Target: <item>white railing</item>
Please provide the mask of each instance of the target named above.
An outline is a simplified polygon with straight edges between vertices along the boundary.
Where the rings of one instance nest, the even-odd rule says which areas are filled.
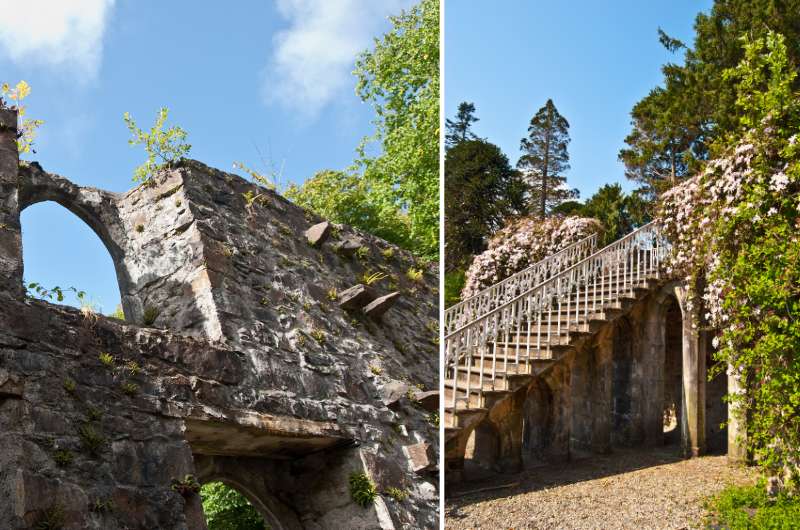
[[[469,401],[474,394],[478,406],[482,406],[484,391],[507,390],[507,374],[530,374],[530,360],[553,358],[552,347],[569,344],[569,336],[582,324],[588,324],[591,315],[602,312],[607,304],[618,301],[623,295],[648,278],[657,277],[669,247],[656,223],[649,223],[521,293],[470,322],[445,335],[446,379],[452,392],[448,406],[455,410],[460,399]]]
[[[595,251],[597,242],[596,232],[580,240],[551,255],[466,299],[445,310],[444,327],[445,334],[451,333],[494,309],[590,255]]]

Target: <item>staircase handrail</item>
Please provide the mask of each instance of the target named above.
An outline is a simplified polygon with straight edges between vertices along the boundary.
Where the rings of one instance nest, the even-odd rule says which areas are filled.
[[[536,351],[541,352],[544,344],[547,356],[541,359],[549,359],[554,337],[562,337],[562,320],[566,315],[566,331],[568,339],[571,325],[580,323],[581,316],[587,319],[607,302],[617,300],[622,291],[629,291],[634,284],[650,274],[659,274],[663,260],[670,247],[656,223],[650,222],[525,291],[474,320],[445,335],[445,358],[446,380],[452,383],[452,401],[449,405],[456,409],[459,378],[463,370],[466,377],[466,399],[469,399],[471,387],[476,386],[479,402],[485,390],[494,390],[498,369],[504,373],[519,373],[521,352],[523,361],[530,358],[532,347],[529,337],[534,325],[537,329]],[[515,333],[517,339],[526,325],[528,336],[527,346],[521,346],[517,340],[512,351],[514,359],[510,361],[508,347],[504,348],[502,360],[497,360],[498,343],[513,344],[509,341]],[[479,381],[472,385],[473,352],[476,348],[479,357],[477,361]],[[468,352],[467,365],[461,371],[459,363]],[[485,388],[484,373],[488,369],[489,388]],[[589,300],[589,287],[594,284],[593,299]],[[541,333],[543,323],[546,329],[546,338]],[[598,280],[602,288],[598,297]],[[552,314],[557,311],[555,322]]]
[[[533,287],[545,279],[558,273],[564,268],[569,266],[586,257],[596,249],[598,234],[593,233],[567,246],[501,281],[496,283],[465,299],[445,310],[444,325],[445,335],[479,318],[496,307],[511,299],[519,293]]]

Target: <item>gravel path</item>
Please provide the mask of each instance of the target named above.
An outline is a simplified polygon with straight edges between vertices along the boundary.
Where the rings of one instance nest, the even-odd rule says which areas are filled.
[[[686,460],[680,459],[673,448],[643,450],[617,450],[614,454],[560,464],[537,467],[516,475],[505,475],[463,485],[461,490],[454,488],[450,491],[456,496],[446,501],[446,528],[451,529],[676,529],[697,528],[705,512],[702,506],[705,498],[732,483],[743,484],[754,482],[755,470],[727,465],[726,456],[710,456]],[[475,490],[518,482],[516,487],[498,489],[463,495],[464,489]]]

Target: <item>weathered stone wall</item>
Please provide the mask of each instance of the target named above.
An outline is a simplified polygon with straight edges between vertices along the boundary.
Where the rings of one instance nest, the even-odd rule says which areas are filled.
[[[250,494],[258,508],[277,498],[286,511],[273,515],[284,528],[436,528],[438,431],[428,417],[438,407],[436,395],[419,394],[437,389],[437,270],[415,262],[411,255],[378,239],[341,225],[333,228],[330,238],[311,246],[304,232],[322,220],[273,193],[192,160],[123,195],[80,187],[31,163],[15,174],[16,156],[7,134],[0,139],[0,216],[12,230],[0,233],[0,265],[5,273],[0,297],[0,388],[0,415],[0,433],[9,440],[0,451],[1,520],[10,520],[8,528],[23,528],[45,516],[48,507],[63,506],[69,528],[203,528],[196,496],[184,498],[171,490],[169,482],[188,473],[225,468],[226,479]],[[108,248],[116,268],[127,324],[21,297],[22,257],[19,241],[19,210],[42,200],[55,200],[86,221]],[[388,276],[372,286],[376,296],[396,292],[396,302],[382,317],[370,318],[358,306],[345,311],[339,305],[344,291],[375,271]],[[357,469],[368,473],[384,493],[392,486],[408,493],[406,501],[395,501],[384,494],[369,510],[350,502],[346,478]],[[96,456],[88,453],[78,432],[88,424],[105,440]],[[96,500],[114,499],[113,509],[89,509]],[[114,357],[113,368],[99,361],[101,352]],[[56,465],[67,449],[73,457],[71,464]],[[408,269],[425,270],[421,278],[410,278]],[[128,361],[138,362],[139,371],[123,368]],[[201,479],[213,480],[215,473],[203,471]]]

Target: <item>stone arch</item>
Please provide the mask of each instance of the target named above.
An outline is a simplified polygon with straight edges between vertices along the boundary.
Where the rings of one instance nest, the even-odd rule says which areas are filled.
[[[266,487],[265,478],[276,475],[268,469],[261,469],[259,465],[254,466],[252,461],[248,462],[242,461],[234,457],[216,457],[195,455],[195,464],[198,475],[198,481],[202,484],[213,482],[220,482],[235,489],[240,493],[251,503],[267,524],[270,530],[298,530],[303,529],[296,514],[290,507],[282,502]]]
[[[549,385],[541,378],[535,378],[528,387],[526,397],[523,407],[523,438],[522,447],[524,460],[531,459],[535,461],[544,461],[547,454],[548,449],[552,442],[554,424],[553,393]]]
[[[467,442],[467,446],[465,454],[466,458],[473,464],[486,469],[491,469],[495,466],[500,456],[501,442],[501,434],[496,425],[492,422],[490,418],[486,417],[476,426]]]
[[[130,317],[133,309],[128,294],[132,288],[132,283],[125,264],[123,231],[116,207],[118,195],[94,188],[86,188],[78,186],[61,176],[45,172],[35,161],[25,166],[20,167],[20,182],[18,196],[20,213],[30,206],[43,202],[51,201],[63,207],[75,215],[90,227],[108,251],[114,265],[124,313]]]
[[[664,443],[679,443],[681,434],[684,414],[683,385],[683,350],[682,323],[683,315],[677,299],[673,296],[667,296],[663,307],[664,337],[664,379],[663,421]]]

